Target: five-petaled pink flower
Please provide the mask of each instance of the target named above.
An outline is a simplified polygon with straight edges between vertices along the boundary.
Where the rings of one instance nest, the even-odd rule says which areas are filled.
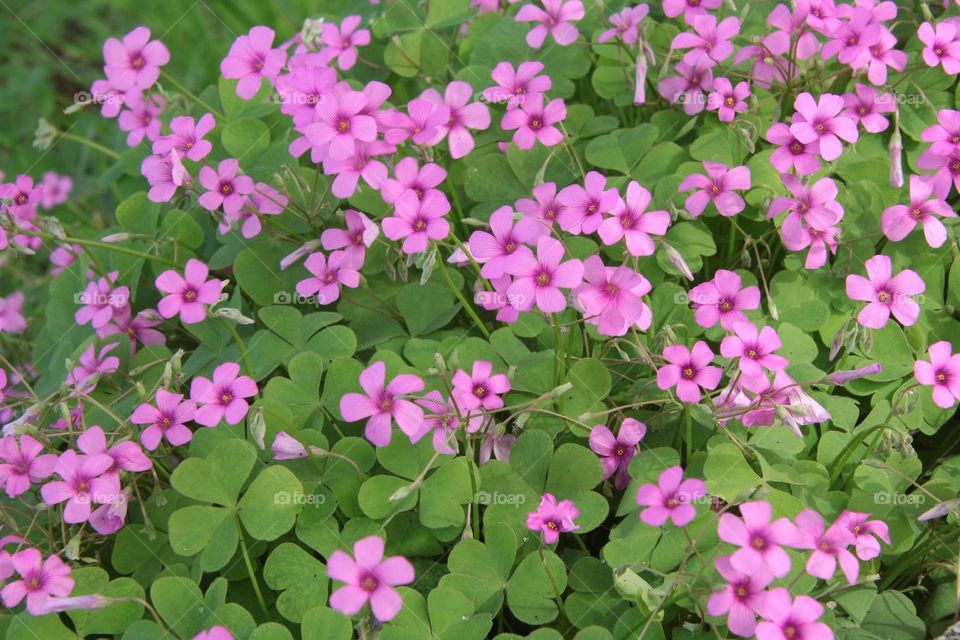
[[[578,530],[581,527],[573,522],[580,516],[580,512],[571,500],[564,500],[557,502],[555,496],[549,493],[544,493],[536,511],[528,513],[526,524],[527,528],[531,531],[543,533],[543,539],[546,544],[555,544],[559,539],[559,534]]]
[[[821,166],[818,157],[819,147],[818,143],[802,143],[794,135],[786,123],[775,123],[768,130],[765,136],[766,140],[778,146],[773,151],[770,157],[771,164],[782,174],[792,170],[803,176],[817,172]]]
[[[89,322],[94,329],[100,329],[105,326],[129,307],[130,299],[130,292],[128,286],[116,285],[119,272],[113,271],[95,281],[90,282],[78,298],[78,302],[84,306],[74,314],[75,321],[81,325]]]
[[[793,601],[787,588],[780,587],[766,593],[762,607],[764,620],[757,623],[755,632],[757,640],[831,640],[835,637],[829,626],[817,621],[823,614],[824,608],[817,600],[805,595],[799,595]]]
[[[0,485],[4,486],[7,496],[14,498],[30,490],[31,483],[35,483],[48,477],[53,473],[57,458],[53,454],[43,454],[44,446],[30,435],[24,434],[18,438],[11,436],[0,437]],[[1,377],[5,379],[5,374],[0,370]]]
[[[531,244],[546,232],[546,227],[532,218],[524,217],[515,222],[513,209],[508,206],[503,206],[494,211],[490,216],[489,223],[491,232],[479,231],[472,233],[469,239],[470,252],[482,267],[481,276],[488,279],[498,278],[504,275],[508,268],[532,254],[527,244]]]
[[[790,557],[781,545],[791,546],[795,543],[797,536],[796,527],[786,518],[780,518],[771,522],[772,510],[770,503],[763,501],[755,501],[738,505],[742,518],[729,513],[721,514],[717,532],[722,541],[741,547],[730,558],[731,565],[737,570],[748,575],[759,575],[767,573],[779,578],[788,574],[791,568]]]
[[[253,26],[247,35],[240,36],[233,43],[226,58],[221,61],[220,70],[224,77],[231,79],[238,79],[236,90],[237,95],[246,100],[252,99],[262,86],[262,80],[266,79],[272,84],[280,73],[286,60],[286,51],[281,48],[273,48],[275,32],[266,26]]]
[[[914,369],[915,378],[920,384],[933,387],[933,400],[940,408],[949,409],[960,399],[960,353],[952,354],[952,347],[949,341],[940,341],[930,346],[928,350],[930,361],[919,360],[915,362]]]
[[[750,84],[746,81],[741,81],[734,87],[726,77],[719,77],[714,80],[712,92],[708,95],[707,110],[717,111],[720,122],[732,122],[735,118],[736,114],[747,110],[746,98],[750,96]]]
[[[197,403],[198,407],[193,420],[203,426],[216,427],[223,418],[230,425],[238,424],[249,411],[249,404],[245,399],[255,396],[259,390],[253,379],[245,375],[239,377],[240,367],[238,363],[227,362],[215,367],[212,380],[202,376],[195,377],[191,382],[190,399]]]
[[[646,434],[647,428],[645,424],[632,418],[626,418],[622,422],[616,437],[609,428],[601,424],[595,425],[591,430],[589,436],[589,444],[591,449],[600,456],[604,472],[604,479],[608,479],[615,474],[615,489],[624,490],[630,482],[629,464],[637,452],[638,444]]]
[[[683,60],[687,65],[694,66],[703,63],[710,66],[723,61],[733,53],[734,47],[730,40],[740,33],[740,21],[735,17],[729,17],[718,23],[716,17],[712,15],[706,14],[692,18],[692,23],[695,33],[682,32],[675,37],[671,44],[671,49],[691,49],[684,56]]]
[[[526,34],[526,42],[531,48],[540,49],[549,33],[558,45],[563,46],[571,44],[577,39],[579,32],[572,23],[583,18],[585,14],[584,6],[580,0],[541,0],[543,8],[530,4],[524,5],[515,16],[516,22],[535,22],[539,23]]]
[[[847,93],[843,95],[845,109],[842,113],[864,128],[868,133],[879,133],[885,131],[889,125],[888,121],[881,113],[892,113],[897,110],[896,97],[889,93],[880,93],[872,87],[858,83],[855,86],[855,93]]]
[[[356,142],[373,142],[377,134],[377,121],[373,116],[363,113],[368,105],[368,98],[363,92],[350,90],[339,93],[333,92],[326,95],[326,99],[317,105],[315,121],[303,127],[303,132],[314,146],[328,145],[327,150],[329,157],[335,160],[346,160],[355,154]]]
[[[426,194],[421,201],[413,190],[407,190],[394,202],[394,215],[384,219],[381,223],[385,236],[391,240],[404,240],[402,247],[403,253],[412,254],[422,252],[427,248],[430,240],[443,240],[449,234],[450,226],[444,216],[450,211],[450,203],[441,191],[432,191]]]
[[[199,196],[199,205],[210,211],[214,211],[222,206],[225,214],[234,214],[240,211],[244,203],[244,196],[251,194],[255,187],[254,181],[248,176],[238,175],[239,165],[238,160],[230,158],[220,162],[217,169],[205,166],[200,169],[199,176],[199,182],[207,191]]]
[[[844,107],[844,99],[840,96],[829,94],[822,94],[817,102],[810,93],[804,92],[795,99],[794,106],[801,118],[795,118],[789,129],[799,142],[806,144],[817,142],[820,156],[828,162],[838,159],[843,151],[841,139],[852,144],[858,140],[859,134],[855,121],[848,116],[842,114]]]
[[[16,607],[25,597],[27,611],[30,615],[40,616],[45,614],[44,606],[51,597],[67,597],[74,588],[74,580],[70,578],[71,568],[62,561],[59,556],[53,555],[44,560],[39,549],[28,548],[11,555],[10,562],[20,579],[6,584],[0,592],[4,605],[9,609]]]
[[[922,132],[921,137],[923,141],[932,143],[929,150],[932,154],[940,156],[950,156],[955,151],[960,149],[960,111],[948,109],[940,109],[937,114],[938,123],[927,128]]]
[[[21,291],[16,291],[5,297],[0,297],[0,333],[6,333],[13,334],[20,333],[27,328],[27,322],[21,312],[24,301],[24,293]]]
[[[662,391],[676,386],[677,397],[682,401],[688,403],[697,403],[701,398],[701,388],[711,390],[717,388],[723,372],[719,367],[709,366],[715,355],[705,341],[697,341],[691,350],[680,344],[664,347],[663,356],[667,363],[657,370],[657,385]]]
[[[720,348],[721,354],[727,358],[738,358],[738,366],[743,375],[750,377],[757,377],[762,375],[764,370],[775,371],[782,369],[787,366],[788,361],[784,358],[773,353],[783,345],[775,329],[766,325],[759,331],[751,322],[737,322],[734,326],[734,335],[727,336],[722,340]]]
[[[812,551],[806,563],[806,573],[824,580],[831,580],[835,574],[838,563],[849,584],[855,584],[859,573],[859,561],[846,547],[856,543],[856,537],[841,524],[835,523],[828,528],[820,514],[810,509],[804,509],[795,518],[797,537],[794,544],[795,548]]]
[[[124,440],[108,447],[106,436],[101,427],[94,425],[89,427],[78,436],[76,441],[77,449],[82,453],[92,457],[101,454],[109,455],[114,462],[103,474],[106,479],[111,475],[117,477],[119,485],[119,471],[142,472],[150,470],[153,464],[150,458],[146,456],[138,444],[131,440]]]
[[[611,212],[613,216],[603,219],[596,231],[605,245],[613,245],[623,239],[630,254],[637,257],[653,255],[655,247],[650,235],[663,236],[671,223],[670,213],[664,210],[645,211],[651,200],[650,192],[632,179],[627,186],[626,197],[619,200]]]
[[[341,285],[351,288],[359,287],[360,275],[355,266],[354,259],[346,251],[334,251],[328,258],[319,252],[313,253],[305,260],[305,267],[313,276],[297,282],[296,291],[302,296],[307,297],[315,295],[317,305],[324,305],[331,304],[339,299]]]
[[[356,270],[364,263],[366,248],[370,247],[379,235],[379,227],[362,213],[351,209],[345,209],[344,214],[346,229],[327,228],[321,233],[321,244],[326,251],[341,250],[349,255]]]
[[[359,381],[364,393],[351,392],[343,395],[340,400],[340,412],[346,422],[353,422],[368,419],[365,426],[365,437],[376,446],[387,446],[391,439],[391,424],[394,419],[406,434],[418,431],[423,420],[423,410],[411,400],[403,398],[404,395],[419,392],[424,389],[424,381],[414,374],[400,374],[385,384],[386,366],[381,360],[366,368],[359,376]]]
[[[597,42],[604,43],[618,36],[626,45],[632,45],[637,43],[639,36],[639,25],[649,13],[649,4],[639,4],[632,7],[627,7],[609,17],[611,28],[601,33]]]
[[[515,279],[508,289],[508,297],[512,305],[519,310],[528,311],[535,305],[545,313],[557,313],[567,307],[567,300],[560,288],[573,289],[581,284],[583,273],[582,261],[574,259],[563,262],[564,248],[561,242],[548,236],[538,238],[536,257],[525,256],[515,264],[511,264],[509,272]]]
[[[759,308],[760,292],[756,285],[743,287],[741,278],[736,272],[720,269],[715,272],[713,280],[700,284],[689,291],[689,298],[695,310],[695,319],[703,328],[710,328],[719,321],[725,330],[731,331],[737,322],[747,321],[742,310],[753,310]]]
[[[63,514],[63,521],[70,524],[86,522],[90,516],[92,503],[99,504],[108,504],[120,491],[119,476],[115,473],[108,473],[114,466],[115,462],[113,457],[105,453],[99,453],[91,455],[81,455],[72,450],[67,450],[60,455],[54,466],[54,472],[62,479],[48,482],[41,487],[41,495],[46,505],[54,505],[67,501]]]
[[[134,424],[149,425],[140,433],[140,439],[147,450],[152,451],[158,447],[163,438],[172,446],[179,446],[192,440],[192,431],[185,424],[193,419],[196,412],[196,401],[185,399],[183,395],[172,393],[160,388],[156,394],[155,406],[148,403],[141,403],[129,418]]]
[[[423,167],[419,167],[416,158],[408,156],[397,162],[394,168],[395,179],[388,178],[384,180],[380,188],[381,196],[385,202],[392,204],[407,190],[414,191],[418,199],[423,199],[427,194],[439,190],[434,189],[447,178],[447,172],[440,165],[433,163],[425,163]]]
[[[683,14],[684,20],[690,25],[697,16],[707,15],[707,11],[719,8],[722,4],[722,0],[663,0],[663,11],[666,16],[670,18],[675,18]]]
[[[931,176],[910,175],[910,205],[894,205],[884,210],[881,215],[881,228],[888,239],[895,242],[902,240],[913,231],[918,223],[922,225],[926,241],[932,248],[938,248],[946,242],[948,235],[947,229],[936,216],[954,218],[958,216],[946,201],[949,191],[949,185],[935,180]]]
[[[850,299],[869,303],[858,313],[857,320],[862,326],[874,329],[880,329],[886,325],[891,315],[904,326],[914,325],[919,316],[919,306],[912,296],[925,292],[925,281],[912,270],[905,269],[893,277],[891,259],[884,255],[876,255],[865,262],[868,278],[855,274],[848,275],[846,281],[846,292]]]
[[[215,128],[215,120],[212,114],[206,113],[196,123],[193,117],[187,116],[176,116],[170,122],[171,134],[161,137],[154,141],[152,149],[154,154],[166,155],[172,150],[176,150],[181,156],[197,162],[206,157],[212,149],[212,143],[204,139],[205,135]]]
[[[660,95],[673,104],[682,104],[687,115],[694,115],[703,111],[706,107],[707,99],[704,92],[710,90],[713,85],[713,74],[709,60],[701,60],[697,65],[690,65],[681,60],[674,69],[680,75],[666,77],[658,82],[658,91]]]
[[[960,73],[960,43],[957,39],[957,29],[955,23],[948,21],[944,21],[934,26],[929,22],[925,22],[918,28],[917,37],[926,45],[922,51],[922,57],[927,66],[934,67],[942,64],[944,71],[949,75],[955,75]]]
[[[648,483],[639,487],[636,497],[637,504],[646,507],[640,514],[640,518],[645,524],[656,527],[662,526],[668,519],[676,526],[683,527],[690,523],[696,516],[696,509],[692,504],[706,495],[706,487],[702,480],[694,478],[683,480],[683,469],[679,466],[674,466],[661,471],[656,485]]]
[[[205,305],[212,305],[218,302],[223,289],[223,283],[217,278],[206,280],[210,270],[202,261],[192,258],[186,262],[183,277],[176,270],[168,270],[160,274],[155,281],[155,285],[159,291],[168,294],[159,301],[157,309],[162,317],[169,318],[179,314],[181,320],[185,325],[201,322],[206,316]]]
[[[642,297],[652,290],[651,284],[645,277],[626,266],[606,267],[599,256],[594,255],[587,258],[583,263],[583,271],[584,281],[574,292],[587,323],[596,326],[600,335],[621,336],[634,326],[641,330],[649,329],[652,319],[652,313],[649,307],[643,302]]]
[[[473,364],[471,374],[461,369],[456,372],[452,378],[453,386],[452,394],[461,410],[469,412],[481,409],[487,411],[498,409],[504,406],[504,401],[500,396],[510,391],[512,387],[506,374],[500,373],[492,375],[493,365],[488,361],[477,360]]]
[[[746,638],[753,637],[756,624],[756,615],[761,614],[767,586],[772,582],[772,576],[764,573],[752,574],[739,571],[732,566],[729,556],[719,556],[714,563],[719,574],[727,581],[722,590],[711,595],[707,604],[708,612],[714,616],[727,616],[727,625],[730,633]]]
[[[481,102],[469,102],[475,94],[469,82],[455,81],[448,84],[442,97],[435,89],[427,89],[421,97],[438,106],[445,106],[449,111],[449,119],[440,126],[435,143],[447,136],[451,158],[456,159],[464,157],[472,151],[475,145],[470,129],[483,130],[490,126],[490,115],[489,108]]]
[[[543,94],[552,87],[552,81],[548,75],[538,75],[544,68],[543,63],[534,61],[526,61],[519,64],[516,69],[508,62],[499,62],[491,73],[491,77],[498,85],[484,89],[483,94],[486,101],[495,104],[506,103],[508,109],[512,109],[523,103],[530,94]]]
[[[352,15],[344,18],[339,28],[334,22],[325,22],[322,27],[321,39],[325,46],[321,53],[324,59],[329,62],[335,59],[340,69],[344,71],[351,69],[357,61],[357,46],[367,46],[371,40],[371,33],[366,29],[357,29],[361,21],[361,17],[357,15]]]
[[[583,186],[577,184],[569,185],[559,192],[557,199],[564,207],[557,219],[563,230],[573,234],[589,234],[597,231],[605,214],[612,212],[622,200],[616,188],[607,188],[607,178],[598,171],[591,171],[586,174]]]
[[[849,531],[854,537],[857,557],[864,561],[870,560],[880,555],[881,547],[878,538],[887,544],[891,544],[888,525],[880,520],[871,520],[868,513],[853,512],[844,510],[838,517],[834,526],[840,526]]]
[[[501,122],[501,127],[505,130],[515,130],[512,141],[520,149],[531,149],[538,139],[544,146],[554,146],[560,144],[563,139],[563,133],[554,125],[561,122],[566,118],[567,110],[564,101],[560,98],[553,99],[545,105],[543,94],[529,94],[517,109],[509,110],[504,116]]]
[[[414,569],[410,562],[399,556],[384,558],[384,540],[377,536],[370,536],[354,542],[353,557],[340,550],[334,551],[329,558],[327,568],[328,577],[346,583],[330,595],[329,603],[332,608],[345,615],[352,616],[369,602],[375,618],[381,622],[386,622],[394,618],[403,606],[403,600],[394,587],[411,583],[414,579]]]
[[[169,62],[169,51],[160,40],[150,40],[151,33],[147,27],[140,26],[125,35],[121,41],[111,37],[106,40],[103,46],[103,54],[105,63],[104,70],[112,87],[121,91],[135,88],[142,90],[150,88],[158,79],[161,67]]]
[[[704,211],[709,203],[713,202],[717,210],[722,216],[731,217],[741,212],[745,207],[745,200],[733,190],[746,190],[751,188],[751,171],[745,166],[729,168],[725,164],[705,161],[703,164],[707,174],[689,174],[679,185],[678,192],[694,191],[686,199],[684,205],[693,217],[699,217]]]

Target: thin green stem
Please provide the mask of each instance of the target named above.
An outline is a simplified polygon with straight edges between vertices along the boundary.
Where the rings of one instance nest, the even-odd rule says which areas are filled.
[[[254,571],[240,521],[238,515],[236,522],[240,545],[244,562],[258,602],[265,617],[269,616],[267,607]]]
[[[215,316],[231,334],[241,352],[241,356],[243,360],[247,375],[253,378],[254,376],[254,371],[245,342],[233,326],[223,318]]]
[[[77,142],[110,157],[115,160],[119,160],[120,156],[118,153],[100,144],[86,138],[68,132],[57,130],[57,133],[61,138]]]
[[[471,305],[456,286],[451,277],[448,271],[443,258],[438,249],[437,265],[438,264],[442,274],[448,286],[460,302],[463,307],[485,338],[489,339],[490,333]]]
[[[161,70],[160,72],[162,77],[175,87],[178,91],[210,112],[220,120],[223,121],[227,118],[220,112],[190,91],[166,72]]]

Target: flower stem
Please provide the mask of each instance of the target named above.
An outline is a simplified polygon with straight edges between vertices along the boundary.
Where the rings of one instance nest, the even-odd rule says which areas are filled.
[[[243,339],[232,325],[223,318],[215,316],[231,334],[238,346],[243,360],[247,375],[253,378],[254,376],[254,370],[250,360],[247,348]]]
[[[447,284],[450,289],[458,299],[463,307],[485,338],[489,339],[490,333],[472,307],[452,280],[446,266],[442,255],[438,255],[437,262]]]
[[[167,73],[161,70],[160,72],[162,77],[175,87],[178,91],[210,112],[220,120],[226,120],[225,116],[206,102],[187,89],[180,83]]]
[[[260,587],[256,578],[250,558],[239,517],[238,515],[236,520],[239,541],[245,565],[257,599],[265,618],[269,616],[267,607],[264,600]]]
[[[57,130],[57,133],[61,138],[77,142],[108,156],[115,160],[119,160],[120,156],[118,153],[100,144],[86,138],[68,132]]]

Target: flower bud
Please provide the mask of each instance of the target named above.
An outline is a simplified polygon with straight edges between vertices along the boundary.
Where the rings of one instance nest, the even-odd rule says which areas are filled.
[[[117,244],[125,242],[131,239],[132,235],[126,232],[119,233],[113,234],[101,238],[102,242],[110,244]]]
[[[305,256],[321,246],[320,240],[312,240],[307,242],[293,252],[281,259],[280,264],[281,271],[285,270]]]
[[[560,397],[567,393],[569,390],[573,388],[573,384],[569,382],[565,382],[551,390],[550,395],[555,398]]]
[[[271,448],[275,460],[289,460],[309,457],[306,448],[297,440],[290,436],[285,432],[282,431],[277,433]]]
[[[248,423],[251,435],[257,445],[261,450],[265,449],[265,444],[264,439],[266,431],[266,426],[263,414],[263,407],[256,407],[251,413]]]
[[[646,81],[648,69],[648,65],[645,57],[641,53],[637,58],[635,69],[635,91],[633,101],[634,105],[641,105],[646,103]]]
[[[247,325],[254,324],[255,320],[242,315],[239,310],[231,307],[225,307],[216,310],[213,316],[231,320],[241,325]]]
[[[899,112],[897,111],[894,116],[894,130],[889,145],[890,160],[891,164],[890,177],[890,185],[898,189],[904,186],[904,178],[902,158],[903,151],[902,140],[899,129]]]
[[[874,362],[870,364],[860,368],[852,370],[844,370],[833,372],[826,377],[826,381],[831,384],[838,385],[843,385],[850,381],[874,375],[882,371],[882,365],[878,362]]]

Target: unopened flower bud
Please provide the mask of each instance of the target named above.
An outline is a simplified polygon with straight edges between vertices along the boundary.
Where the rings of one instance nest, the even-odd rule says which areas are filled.
[[[251,435],[257,445],[261,450],[265,449],[265,444],[264,439],[266,432],[266,426],[263,414],[263,407],[256,407],[251,413],[248,423]]]
[[[663,246],[672,265],[679,270],[682,275],[689,280],[693,282],[694,278],[692,272],[680,253],[668,243],[661,241],[661,245]]]
[[[289,460],[309,457],[306,448],[297,440],[289,435],[282,431],[277,433],[271,448],[275,460]]]
[[[254,324],[254,320],[241,314],[239,310],[231,307],[226,307],[215,310],[214,316],[231,320],[241,325],[247,325]]]
[[[125,232],[119,232],[121,233],[112,234],[101,238],[102,242],[110,244],[117,244],[128,241],[132,238],[132,234]]]
[[[891,164],[890,177],[890,185],[898,189],[904,186],[904,178],[902,158],[903,152],[902,140],[899,129],[899,113],[897,110],[894,117],[894,130],[889,145],[890,160]]]
[[[46,120],[41,118],[38,123],[34,136],[33,145],[37,150],[44,151],[50,149],[54,142],[58,131]]]
[[[281,259],[280,264],[281,271],[285,270],[292,265],[308,254],[312,252],[321,246],[320,240],[312,240],[307,242],[293,252]]]
[[[396,491],[389,497],[390,502],[402,500],[412,494],[417,488],[417,483],[412,483],[402,487]]]
[[[550,395],[555,398],[560,397],[567,393],[569,390],[573,388],[573,384],[569,382],[565,382],[551,390]]]
[[[80,543],[81,539],[79,534],[72,537],[67,543],[63,552],[65,557],[70,560],[78,560],[80,557]]]
[[[434,354],[434,361],[436,368],[438,372],[444,372],[447,370],[446,363],[442,354],[438,352]]]
[[[850,381],[874,375],[882,371],[882,366],[880,362],[875,362],[860,368],[852,370],[844,370],[833,372],[826,377],[826,381],[831,384],[838,385],[843,385]]]
[[[637,56],[635,71],[635,91],[633,101],[634,105],[641,105],[646,103],[646,81],[648,70],[648,65],[645,57],[642,54]]]

